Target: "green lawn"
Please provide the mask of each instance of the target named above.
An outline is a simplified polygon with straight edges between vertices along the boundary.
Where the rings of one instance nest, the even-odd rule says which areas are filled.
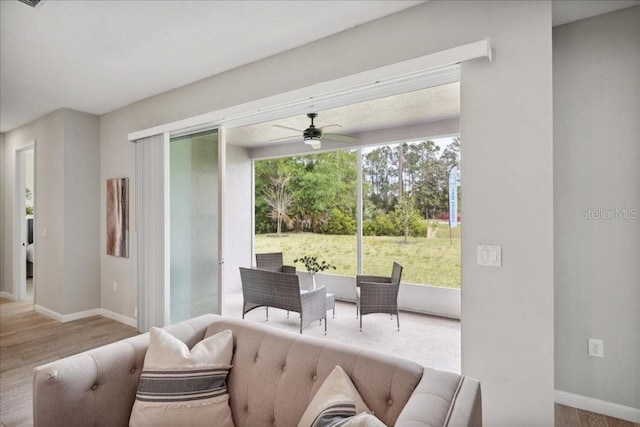
[[[441,224],[435,238],[415,237],[410,238],[408,243],[403,243],[401,237],[374,236],[365,236],[363,241],[364,257],[364,273],[389,276],[393,260],[404,266],[402,281],[407,283],[424,284],[441,287],[460,288],[460,228],[453,229],[451,246],[449,239],[447,224]],[[319,260],[325,260],[336,267],[336,270],[328,270],[327,273],[352,276],[356,275],[356,236],[323,235],[308,233],[288,233],[280,237],[273,235],[255,235],[255,249],[256,253],[267,252],[283,252],[286,265],[294,265],[292,260],[305,255],[318,256]],[[304,271],[304,266],[297,264],[298,269]]]

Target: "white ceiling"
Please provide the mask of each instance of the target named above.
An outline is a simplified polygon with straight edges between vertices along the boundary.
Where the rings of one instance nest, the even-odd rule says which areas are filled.
[[[15,0],[2,0],[0,4],[0,131],[5,132],[59,108],[65,107],[95,114],[102,114],[131,103],[239,66],[256,61],[416,5],[423,1],[252,1],[44,1],[35,9]]]
[[[0,0],[0,132],[6,132],[52,111],[65,107],[95,114],[102,114],[145,98],[290,49],[416,5],[423,1],[199,1],[176,0],[152,1],[62,1],[45,0],[35,9],[13,0]],[[557,0],[553,2],[554,25],[560,24],[639,4],[640,1]]]

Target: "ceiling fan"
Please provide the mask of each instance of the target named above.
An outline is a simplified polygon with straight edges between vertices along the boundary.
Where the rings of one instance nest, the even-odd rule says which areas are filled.
[[[343,127],[337,124],[333,124],[321,127],[316,127],[313,120],[317,117],[317,113],[310,113],[306,116],[310,118],[311,122],[310,126],[304,130],[296,129],[291,127],[279,125],[272,125],[275,127],[294,131],[298,133],[297,135],[279,138],[270,140],[270,142],[279,142],[294,138],[298,139],[302,137],[304,143],[308,144],[314,149],[320,149],[322,139],[344,142],[353,142],[358,140],[357,138],[345,135],[330,133],[325,133],[324,130],[331,127],[336,127],[341,128]]]

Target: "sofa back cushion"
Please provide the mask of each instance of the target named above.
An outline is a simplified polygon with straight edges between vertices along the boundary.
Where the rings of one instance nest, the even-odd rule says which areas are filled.
[[[350,377],[366,404],[380,420],[389,426],[393,425],[422,376],[423,367],[416,363],[384,354],[296,335],[247,321],[232,319],[222,319],[208,326],[205,336],[209,336],[226,329],[232,330],[234,341],[233,367],[228,378],[230,402],[236,426],[248,426],[257,427],[279,425],[296,425],[319,388],[336,365],[340,365]]]

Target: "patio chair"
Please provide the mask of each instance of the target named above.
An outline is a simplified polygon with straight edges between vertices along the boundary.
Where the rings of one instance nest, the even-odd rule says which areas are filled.
[[[296,267],[284,265],[282,252],[277,252],[275,253],[256,253],[256,266],[257,268],[274,272],[279,272],[292,274],[296,274]],[[269,306],[265,307],[267,321],[268,319],[268,312]],[[287,319],[289,316],[289,311],[287,311]]]
[[[379,313],[386,313],[391,314],[391,319],[395,313],[397,320],[397,326],[399,331],[399,313],[397,301],[398,293],[403,267],[394,261],[391,277],[366,275],[356,275],[356,313],[360,321],[360,331],[362,331],[362,318],[364,314]]]
[[[322,287],[312,291],[301,292],[299,284],[299,277],[293,274],[274,272],[265,270],[240,267],[240,271],[243,295],[243,320],[245,314],[255,308],[263,306],[269,306],[300,313],[300,331],[302,335],[302,329],[316,320],[324,321],[325,335],[327,328],[326,299],[326,288]]]
[[[256,264],[257,268],[270,271],[294,274],[296,273],[296,266],[288,266],[284,265],[283,260],[283,255],[281,251],[276,253],[262,253],[260,254],[256,253]]]

